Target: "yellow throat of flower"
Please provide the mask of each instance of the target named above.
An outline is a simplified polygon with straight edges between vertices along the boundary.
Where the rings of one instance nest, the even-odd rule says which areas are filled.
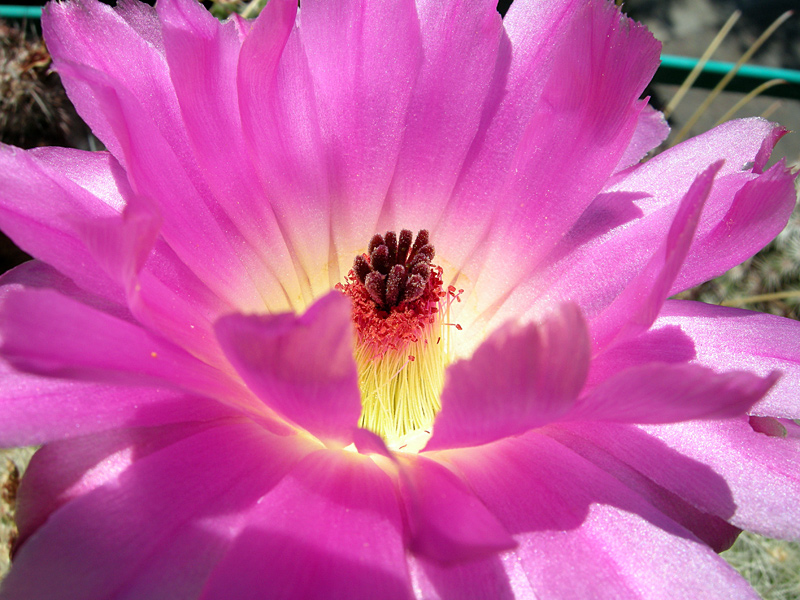
[[[412,233],[403,229],[398,235],[393,232],[374,236],[370,242],[368,253],[357,256],[345,283],[336,286],[351,299],[353,321],[357,335],[355,353],[363,408],[359,425],[381,436],[390,448],[395,450],[414,449],[425,442],[430,435],[433,421],[441,406],[440,398],[444,382],[444,371],[451,358],[450,331],[460,326],[448,324],[451,303],[459,300],[460,291],[451,286],[444,290],[441,267],[432,264],[434,250],[428,239],[428,231],[420,230],[412,246]]]

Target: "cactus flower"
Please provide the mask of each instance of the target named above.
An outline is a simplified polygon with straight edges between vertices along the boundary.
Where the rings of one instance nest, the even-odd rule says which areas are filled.
[[[668,133],[663,117],[639,98],[658,65],[659,44],[608,0],[517,0],[504,20],[488,0],[302,0],[270,0],[258,19],[217,21],[196,0],[120,1],[116,9],[92,0],[48,4],[43,15],[44,36],[67,93],[108,151],[0,146],[0,228],[35,259],[3,275],[0,296],[0,445],[42,444],[21,483],[13,566],[0,591],[2,600],[358,598],[757,598],[751,587],[719,555],[743,529],[785,538],[800,538],[797,419],[800,415],[800,323],[768,315],[670,299],[674,294],[722,273],[758,251],[783,228],[794,206],[794,178],[782,160],[768,166],[769,155],[784,129],[760,119],[729,122],[643,162]]]

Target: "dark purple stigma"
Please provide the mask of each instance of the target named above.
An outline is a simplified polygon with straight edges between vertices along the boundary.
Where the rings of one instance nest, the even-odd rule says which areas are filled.
[[[403,228],[398,235],[391,230],[382,236],[377,234],[371,238],[368,248],[368,255],[358,255],[354,262],[353,271],[378,307],[388,312],[394,307],[404,302],[412,302],[423,295],[431,275],[431,262],[435,255],[434,247],[429,243],[429,234],[427,230],[419,231],[414,241],[412,231]]]

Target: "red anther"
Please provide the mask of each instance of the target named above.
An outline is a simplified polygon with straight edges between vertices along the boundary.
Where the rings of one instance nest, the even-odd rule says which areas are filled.
[[[389,255],[389,264],[392,265],[397,264],[397,251],[398,247],[397,236],[394,231],[389,231],[384,235],[385,244],[387,247]]]
[[[434,257],[435,253],[434,247],[430,244],[426,244],[413,254],[411,259],[408,262],[409,266],[421,263],[430,263]]]
[[[363,254],[356,257],[354,261],[353,270],[360,282],[364,283],[367,275],[372,271],[372,269],[366,257]]]
[[[412,260],[414,256],[421,248],[429,243],[429,234],[428,230],[420,230],[417,235],[417,237],[412,248],[410,257]]]
[[[340,290],[350,298],[352,307],[352,318],[361,344],[369,346],[377,359],[390,350],[398,351],[425,338],[422,332],[428,325],[437,323],[448,305],[452,302],[453,286],[443,288],[443,268],[429,261],[434,255],[433,246],[428,243],[428,233],[424,230],[419,233],[415,244],[416,252],[411,252],[413,237],[410,230],[403,229],[398,236],[392,232],[374,235],[369,244],[369,254],[357,256],[344,282],[336,285],[336,289]],[[390,246],[397,249],[392,257]]]
[[[429,278],[431,269],[429,264],[424,262],[420,262],[414,264],[409,270],[409,276],[419,275],[422,280],[427,281]]]
[[[404,266],[398,264],[392,267],[387,279],[386,290],[386,306],[390,308],[396,306],[399,302],[402,296],[405,287],[406,277],[406,270]]]
[[[368,254],[371,255],[374,250],[379,246],[385,244],[383,237],[379,234],[375,234],[371,239],[368,248]]]
[[[417,274],[413,274],[406,282],[405,288],[402,299],[403,302],[412,302],[421,297],[425,290],[426,289],[427,281],[423,279],[421,275]]]
[[[356,257],[353,267],[356,279],[366,285],[371,273],[375,272],[388,277],[379,287],[379,278],[373,276],[368,290],[370,297],[374,299],[378,307],[388,313],[401,304],[413,302],[423,296],[430,282],[433,265],[431,261],[436,254],[432,245],[428,243],[428,233],[425,229],[419,232],[410,255],[411,245],[413,237],[410,230],[402,229],[399,236],[393,231],[374,235],[369,244],[369,254]],[[445,295],[440,286],[436,294],[441,297]],[[441,279],[441,267],[436,268]]]
[[[413,236],[412,232],[407,229],[403,229],[400,233],[398,241],[398,247],[396,260],[398,264],[405,264],[410,249],[412,244]]]
[[[388,249],[386,245],[380,245],[371,252],[370,259],[371,263],[374,270],[386,275],[388,274],[390,268],[389,255]]]
[[[379,306],[383,306],[385,301],[386,280],[386,276],[376,271],[372,271],[367,275],[364,286],[372,299]]]

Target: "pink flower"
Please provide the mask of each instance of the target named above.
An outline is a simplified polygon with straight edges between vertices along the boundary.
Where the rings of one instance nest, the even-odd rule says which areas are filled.
[[[639,165],[639,158],[665,138],[666,123],[638,97],[658,64],[659,45],[606,0],[517,1],[503,22],[490,2],[314,0],[271,0],[258,20],[217,22],[195,0],[160,0],[156,9],[126,0],[115,10],[87,1],[49,5],[43,20],[46,40],[72,100],[110,152],[0,148],[0,224],[16,242],[37,258],[4,276],[0,309],[3,367],[1,444],[41,444],[21,487],[16,561],[3,587],[2,599],[199,598],[756,598],[754,591],[718,555],[743,528],[776,537],[800,537],[797,427],[788,419],[800,417],[799,323],[772,316],[666,299],[749,258],[781,230],[794,206],[793,178],[782,161],[767,169],[767,156],[784,130],[759,119],[728,123]]]

